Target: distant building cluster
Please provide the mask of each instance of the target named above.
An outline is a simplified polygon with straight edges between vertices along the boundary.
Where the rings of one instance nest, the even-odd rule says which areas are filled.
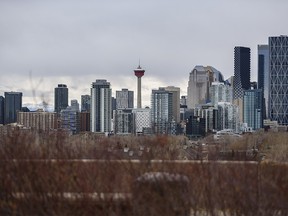
[[[258,81],[250,81],[251,73],[251,52],[249,47],[235,46],[234,51],[234,75],[226,79],[220,71],[211,66],[196,65],[189,74],[187,95],[180,95],[181,88],[173,86],[157,87],[151,91],[151,100],[150,107],[142,107],[141,94],[141,84],[145,71],[140,65],[134,70],[134,74],[137,78],[137,103],[134,107],[134,92],[126,88],[116,91],[113,98],[110,82],[104,79],[96,79],[91,85],[90,94],[82,95],[80,105],[76,99],[69,101],[69,92],[66,84],[59,84],[54,90],[54,112],[48,112],[41,109],[34,111],[22,106],[22,92],[5,92],[4,96],[0,96],[0,125],[17,124],[26,129],[41,131],[61,130],[73,134],[88,132],[122,135],[168,134],[172,135],[185,134],[190,137],[199,137],[222,130],[238,133],[252,131],[271,126],[271,122],[280,126],[288,126],[288,36],[279,36],[275,37],[269,37],[268,44],[258,45]]]

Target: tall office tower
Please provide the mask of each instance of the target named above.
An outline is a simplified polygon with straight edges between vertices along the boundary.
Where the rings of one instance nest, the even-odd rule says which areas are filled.
[[[63,84],[58,84],[58,87],[55,88],[54,95],[54,100],[55,112],[60,113],[60,112],[62,109],[66,109],[68,105],[68,90],[67,85]]]
[[[89,95],[81,95],[81,112],[90,112],[90,106],[91,96]]]
[[[151,101],[151,120],[152,130],[157,134],[171,134],[173,129],[172,127],[173,119],[173,109],[172,111],[173,96],[171,92],[161,89],[157,90],[152,90]]]
[[[4,124],[4,104],[5,98],[2,96],[0,96],[0,124]]]
[[[216,107],[217,107],[219,102],[227,102],[232,103],[233,91],[231,90],[233,90],[231,86],[224,83],[218,82],[213,82],[211,86],[210,87],[209,92],[212,105],[213,105]]]
[[[137,78],[137,108],[142,108],[141,101],[142,100],[141,97],[141,77],[144,76],[145,70],[143,70],[140,66],[140,62],[138,68],[134,70],[134,73]]]
[[[76,99],[72,99],[74,100],[71,100],[71,109],[72,109],[78,112],[80,111],[79,106],[79,104],[77,100]]]
[[[65,130],[69,131],[71,134],[75,134],[79,133],[80,129],[80,115],[79,111],[76,110],[70,106],[69,105],[66,109],[62,109],[60,112],[60,127]]]
[[[252,127],[254,130],[259,129],[263,127],[263,113],[262,115],[263,109],[263,90],[261,89],[253,89],[249,90],[245,90],[244,92],[243,101],[243,123],[247,123],[248,127]]]
[[[57,129],[58,125],[57,117],[57,113],[53,112],[46,112],[42,110],[44,109],[38,109],[37,111],[29,112],[18,112],[17,115],[17,123],[26,127],[27,128],[33,129],[41,131],[48,131]]]
[[[270,84],[269,75],[269,46],[267,45],[258,45],[258,89],[262,89],[263,90],[264,100],[264,104],[263,117],[265,120],[268,116],[268,109],[269,89]]]
[[[93,132],[110,132],[111,130],[111,123],[112,109],[111,105],[112,91],[110,87],[110,82],[107,82],[107,80],[95,80],[97,81],[92,83],[91,94],[91,109],[90,113],[91,119],[91,125],[90,130]]]
[[[281,125],[288,125],[288,36],[279,36],[277,37],[269,37],[269,59],[270,81],[269,109],[270,118],[272,121],[276,121]]]
[[[209,89],[211,85],[211,83],[216,81],[219,82],[224,82],[223,76],[222,76],[221,72],[210,66],[205,67],[203,66],[196,66],[191,72],[189,76],[189,79],[187,91],[187,106],[190,110],[191,109],[195,108],[197,104],[204,104],[210,101],[209,94]]]
[[[6,124],[13,123],[17,121],[17,112],[22,110],[22,92],[5,92],[4,111],[4,124]]]
[[[116,91],[116,109],[123,109],[130,108],[134,108],[134,92],[127,89],[123,89],[120,91]]]
[[[133,131],[136,135],[141,134],[145,134],[145,131],[149,130],[151,127],[151,109],[149,108],[141,108],[139,109],[134,109],[132,110],[133,116]]]
[[[180,121],[180,89],[179,87],[169,86],[168,87],[158,88],[161,89],[168,91],[172,93],[172,112],[173,118],[176,123],[179,123]]]
[[[234,78],[233,95],[234,93],[233,99],[242,99],[243,97],[243,90],[249,90],[250,88],[250,48],[242,47],[235,47],[234,50]]]

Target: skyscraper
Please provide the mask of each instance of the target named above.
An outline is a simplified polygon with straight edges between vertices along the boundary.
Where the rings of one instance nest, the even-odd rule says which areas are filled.
[[[223,76],[222,76],[221,72],[210,66],[205,67],[200,65],[194,67],[194,69],[190,72],[188,85],[187,92],[187,106],[190,110],[191,109],[195,108],[197,104],[204,104],[210,101],[209,94],[209,89],[211,85],[211,83],[216,81],[220,82],[224,82]]]
[[[169,86],[167,87],[163,87],[163,89],[172,93],[172,112],[173,118],[176,123],[179,123],[180,121],[180,89],[179,87]]]
[[[235,47],[234,50],[234,83],[233,87],[234,99],[242,99],[243,95],[243,90],[249,90],[250,88],[250,48],[244,47]]]
[[[90,104],[91,96],[89,95],[81,95],[81,112],[90,112]]]
[[[264,104],[263,117],[265,118],[269,117],[268,114],[268,105],[270,80],[269,75],[270,77],[269,70],[269,45],[258,45],[258,89],[262,89],[263,90],[264,100]]]
[[[263,113],[262,115],[263,109],[263,90],[261,89],[253,89],[249,90],[245,90],[244,92],[243,101],[243,123],[247,123],[248,127],[252,127],[254,130],[259,129],[263,127]]]
[[[58,87],[55,88],[54,95],[54,100],[55,112],[60,113],[60,112],[62,109],[66,109],[68,105],[68,90],[67,85],[63,84],[58,84]]]
[[[156,134],[171,134],[172,130],[172,122],[173,118],[172,105],[172,93],[168,91],[161,89],[157,90],[152,90],[151,101],[151,118],[152,128]]]
[[[288,125],[288,36],[280,36],[276,37],[269,37],[269,59],[270,81],[270,85],[269,106],[269,112],[271,120],[276,121],[281,125]]]
[[[0,124],[4,124],[4,104],[5,98],[2,96],[0,96]]]
[[[17,111],[21,111],[22,107],[22,92],[5,92],[4,111],[4,123],[6,124],[13,123],[17,121]]]
[[[91,109],[90,113],[91,117],[91,126],[90,128],[92,132],[110,132],[111,130],[111,123],[112,109],[111,105],[112,95],[112,91],[110,87],[110,82],[107,82],[107,80],[95,80],[97,81],[92,83],[91,94]]]
[[[134,108],[134,92],[127,89],[123,89],[120,91],[116,91],[116,108],[119,109]]]
[[[211,86],[210,87],[209,91],[211,103],[216,107],[217,107],[219,102],[227,102],[232,103],[232,88],[231,86],[226,84],[222,82],[213,82]]]

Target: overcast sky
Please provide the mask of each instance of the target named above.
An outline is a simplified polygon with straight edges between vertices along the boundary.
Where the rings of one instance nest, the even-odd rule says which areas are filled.
[[[268,36],[286,35],[288,31],[288,0],[205,0],[201,1],[191,0],[107,0],[103,1],[97,0],[0,0],[0,95],[4,95],[4,91],[23,91],[23,103],[39,104],[43,99],[53,107],[54,101],[54,89],[58,83],[67,84],[69,89],[69,104],[71,99],[78,99],[79,103],[82,94],[90,94],[91,83],[98,79],[107,79],[111,83],[113,94],[122,88],[127,88],[135,91],[134,95],[136,101],[136,78],[133,72],[141,58],[141,65],[146,71],[142,81],[143,105],[150,105],[150,98],[151,90],[163,86],[173,85],[181,88],[181,94],[186,94],[189,74],[195,65],[210,65],[221,71],[226,79],[234,74],[234,46],[246,46],[251,48],[251,80],[257,80],[257,44],[268,44]]]

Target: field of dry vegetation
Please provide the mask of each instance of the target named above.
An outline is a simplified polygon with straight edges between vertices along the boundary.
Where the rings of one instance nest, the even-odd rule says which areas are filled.
[[[140,215],[269,215],[288,215],[288,148],[288,133],[258,133],[245,135],[240,139],[226,139],[216,144],[210,136],[204,139],[199,143],[205,143],[206,149],[212,156],[224,151],[233,153],[238,151],[257,150],[257,157],[252,161],[238,161],[232,157],[233,161],[219,161],[215,156],[213,160],[187,160],[186,147],[192,142],[181,136],[148,136],[143,137],[123,136],[102,137],[91,134],[87,135],[68,136],[63,133],[34,133],[19,131],[15,131],[2,137],[0,143],[0,215]],[[192,152],[200,152],[196,147]]]

